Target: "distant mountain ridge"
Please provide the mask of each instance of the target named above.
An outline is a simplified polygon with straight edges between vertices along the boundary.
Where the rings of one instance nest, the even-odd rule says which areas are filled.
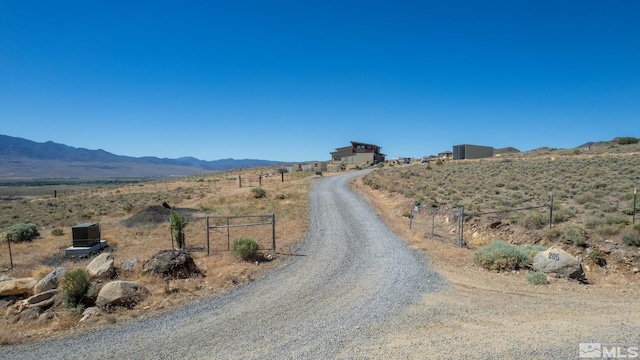
[[[39,143],[26,139],[4,135],[0,135],[0,179],[72,178],[144,177],[155,177],[182,176],[210,172],[231,170],[235,169],[278,165],[285,162],[278,161],[251,159],[236,160],[231,158],[212,161],[199,160],[193,157],[185,157],[174,159],[151,157],[133,157],[116,155],[103,150],[92,150],[74,147],[49,141],[43,143]]]

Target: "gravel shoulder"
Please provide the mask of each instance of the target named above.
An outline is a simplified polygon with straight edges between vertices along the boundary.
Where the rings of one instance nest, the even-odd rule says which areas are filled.
[[[167,314],[119,326],[95,331],[79,336],[0,348],[0,358],[27,359],[44,357],[54,359],[147,359],[170,358],[208,359],[254,358],[272,357],[281,359],[358,357],[369,358],[387,357],[376,350],[387,332],[385,324],[423,302],[427,294],[448,288],[441,277],[431,270],[422,252],[412,249],[385,226],[364,200],[350,191],[347,184],[362,172],[339,176],[327,177],[315,184],[311,193],[310,223],[308,235],[295,255],[290,257],[284,264],[259,280],[215,298],[208,299]]]
[[[406,205],[400,196],[373,190],[356,181],[353,189],[367,200],[390,228],[414,248],[426,253],[436,271],[443,276],[449,286],[441,291],[424,294],[420,304],[410,306],[402,314],[387,321],[378,331],[385,335],[373,351],[358,349],[364,353],[371,353],[380,358],[398,358],[413,359],[436,358],[513,359],[578,359],[580,343],[599,343],[608,349],[619,346],[621,355],[633,355],[633,348],[640,349],[640,276],[634,281],[621,282],[612,276],[611,283],[606,284],[602,281],[595,285],[586,285],[562,279],[551,279],[551,284],[537,286],[527,283],[524,272],[500,273],[486,271],[473,263],[473,250],[460,248],[410,232],[407,219],[401,215]],[[589,274],[601,280],[608,275],[593,272]]]

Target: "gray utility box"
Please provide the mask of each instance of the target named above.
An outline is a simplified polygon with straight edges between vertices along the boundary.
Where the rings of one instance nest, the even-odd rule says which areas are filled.
[[[96,222],[91,223],[82,223],[72,227],[72,243],[73,247],[90,247],[100,242],[100,225]]]

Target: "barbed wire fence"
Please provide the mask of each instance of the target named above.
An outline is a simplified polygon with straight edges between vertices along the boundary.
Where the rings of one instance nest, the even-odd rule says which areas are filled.
[[[418,205],[412,206],[410,213],[409,229],[413,231],[424,231],[425,237],[447,242],[463,247],[467,245],[464,235],[465,229],[465,219],[478,218],[489,216],[500,216],[504,214],[521,211],[529,211],[544,208],[548,208],[548,226],[553,228],[553,195],[549,196],[549,204],[533,206],[511,208],[484,212],[465,212],[464,207],[451,208],[422,206]],[[499,221],[491,224],[497,227],[501,225]]]

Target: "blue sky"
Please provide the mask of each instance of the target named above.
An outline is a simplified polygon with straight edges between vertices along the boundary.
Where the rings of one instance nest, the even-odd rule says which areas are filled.
[[[617,136],[640,136],[640,0],[529,1],[125,1],[6,1],[0,1],[0,134],[91,149],[102,149],[119,155],[169,157],[193,156],[205,160],[253,158],[284,161],[329,160],[331,151],[355,141],[377,144],[388,157],[419,156],[440,152],[462,143],[501,147],[512,146],[524,151],[544,146],[568,148],[590,141],[609,140]]]

